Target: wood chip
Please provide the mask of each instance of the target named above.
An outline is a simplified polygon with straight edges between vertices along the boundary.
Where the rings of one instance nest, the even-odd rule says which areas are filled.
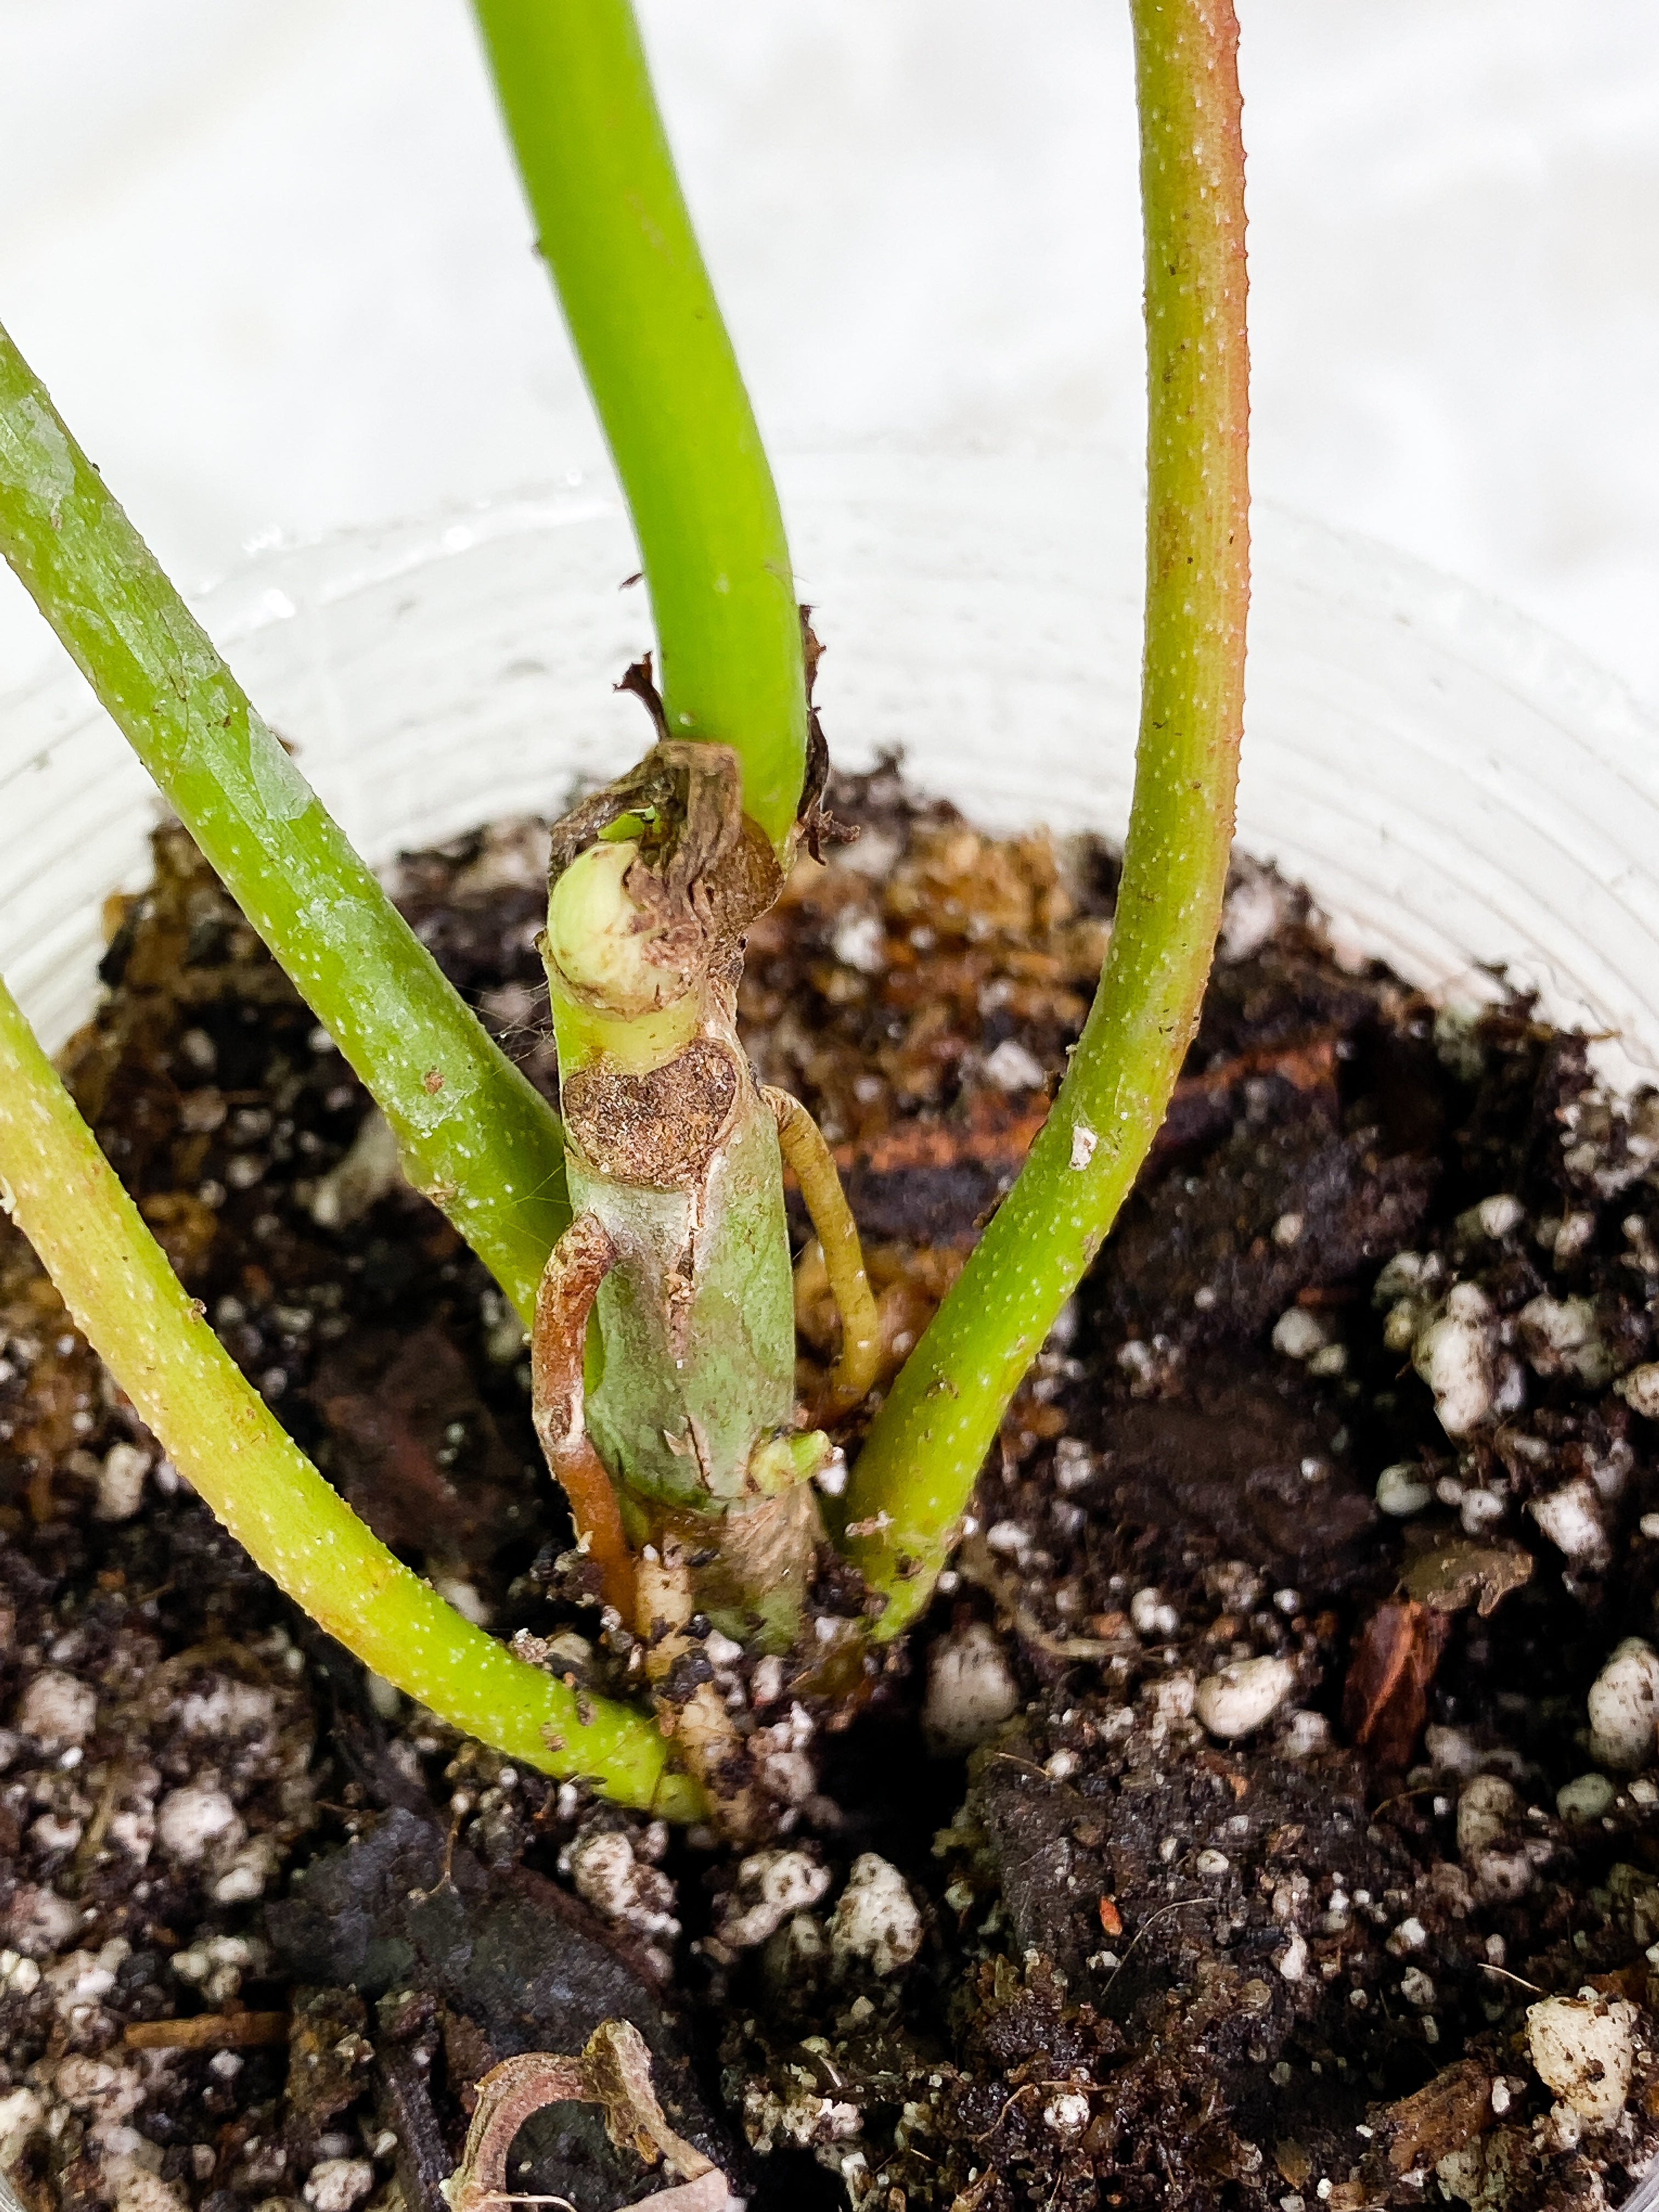
[[[1426,1694],[1451,1629],[1448,1613],[1413,1600],[1388,1601],[1369,1618],[1358,1638],[1344,1690],[1343,1723],[1352,1741],[1368,1747],[1381,1766],[1405,1768],[1426,1720]]]
[[[1488,1616],[1504,1596],[1529,1580],[1534,1565],[1531,1553],[1512,1540],[1488,1546],[1453,1539],[1415,1559],[1402,1578],[1409,1597],[1443,1613],[1462,1610],[1474,1603],[1480,1615]]]
[[[1437,2162],[1442,2157],[1462,2148],[1490,2124],[1492,2079],[1486,2069],[1474,2060],[1463,2060],[1443,2070],[1421,2090],[1385,2109],[1384,2118],[1389,2165],[1396,2174]]]
[[[605,2109],[606,2132],[618,2148],[631,2148],[651,2166],[662,2162],[680,2177],[677,2185],[644,2199],[659,2212],[721,2212],[730,2193],[722,2172],[669,2126],[652,2087],[650,2050],[631,2022],[612,2020],[600,2023],[579,2057],[532,2052],[507,2058],[483,2077],[460,2164],[442,2191],[454,2212],[472,2212],[514,2200],[507,2188],[507,2158],[514,2139],[526,2118],[550,2104],[572,2100],[596,2102]]]
[[[243,2048],[285,2045],[289,2039],[289,2015],[280,2012],[243,2012],[197,2015],[181,2019],[134,2022],[126,2027],[124,2039],[129,2047],[154,2050]]]
[[[1275,2160],[1280,2175],[1291,2188],[1299,2190],[1307,2179],[1311,2169],[1311,2160],[1307,2149],[1300,2142],[1286,2140],[1277,2143],[1274,2152]]]

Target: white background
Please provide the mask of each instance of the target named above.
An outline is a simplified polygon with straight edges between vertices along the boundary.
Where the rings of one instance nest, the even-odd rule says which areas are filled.
[[[234,564],[243,547],[559,479],[599,451],[500,142],[463,0],[0,0],[0,314],[176,577],[191,586]],[[1241,0],[1250,184],[1257,489],[1309,513],[1388,539],[1515,601],[1659,698],[1659,8],[1653,0]],[[766,428],[780,448],[1139,446],[1141,368],[1133,112],[1124,0],[643,0],[642,14],[690,195]],[[45,664],[53,648],[8,580],[0,600],[0,687]]]

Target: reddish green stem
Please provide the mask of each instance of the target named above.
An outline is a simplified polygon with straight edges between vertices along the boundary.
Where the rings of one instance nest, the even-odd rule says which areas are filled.
[[[848,1548],[888,1601],[879,1632],[896,1633],[926,1601],[1000,1421],[1021,1377],[1110,1227],[1155,1138],[1195,1025],[1218,927],[1231,839],[1242,714],[1248,597],[1248,367],[1243,149],[1232,0],[1132,0],[1141,136],[1149,384],[1147,584],[1142,709],[1133,806],[1113,937],[1099,990],[1054,1108],[1019,1177],[880,1411],[853,1474],[847,1517],[868,1530]]]

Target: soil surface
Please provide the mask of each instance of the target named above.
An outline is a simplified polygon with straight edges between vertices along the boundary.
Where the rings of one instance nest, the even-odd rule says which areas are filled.
[[[30,2211],[440,2212],[478,2075],[512,2051],[573,2051],[607,2017],[641,2028],[666,2112],[754,2205],[927,2212],[1616,2203],[1659,2150],[1658,1369],[1659,1101],[1610,1103],[1588,1073],[1585,1047],[1511,1001],[1479,1018],[1437,1012],[1384,969],[1341,964],[1298,893],[1243,864],[1200,1034],[1141,1188],[1013,1406],[936,1606],[854,1711],[829,1709],[713,1634],[705,1654],[779,1812],[774,1842],[741,1853],[509,1766],[368,1677],[253,1571],[167,1463],[70,1324],[19,1237],[0,1229],[0,2160]],[[158,834],[154,888],[112,914],[104,1006],[65,1063],[97,1133],[234,1358],[331,1480],[398,1552],[524,1653],[594,1689],[626,1690],[640,1655],[603,1627],[532,1433],[523,1333],[454,1232],[406,1186],[363,1092],[178,830]],[[860,839],[807,866],[752,935],[741,1010],[758,1073],[804,1098],[836,1146],[866,1238],[890,1373],[915,1340],[1031,1139],[1079,1030],[1111,922],[1115,862],[1092,841],[989,840],[884,768],[831,793]],[[404,861],[396,894],[427,944],[539,1085],[556,1091],[538,956],[547,830],[520,822]],[[659,2185],[583,2107],[562,2106],[521,2136],[512,2184],[600,2212]],[[797,1270],[805,1392],[834,1352],[828,1290],[810,1249]],[[826,1561],[819,1606],[855,1614],[861,1593]]]

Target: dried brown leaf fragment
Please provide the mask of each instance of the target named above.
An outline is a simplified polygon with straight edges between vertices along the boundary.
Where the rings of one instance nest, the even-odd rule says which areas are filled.
[[[618,2148],[633,2148],[648,2166],[664,2162],[681,2177],[678,2185],[648,2199],[658,2212],[722,2212],[730,2193],[724,2176],[708,2158],[669,2127],[651,2084],[651,2053],[639,2031],[629,2022],[614,2020],[601,2022],[579,2057],[524,2053],[499,2063],[477,2083],[477,2099],[460,2164],[441,2190],[453,2212],[476,2212],[518,2201],[506,2185],[506,2163],[514,2139],[526,2119],[549,2105],[566,2101],[593,2102],[604,2106],[607,2133]]]

